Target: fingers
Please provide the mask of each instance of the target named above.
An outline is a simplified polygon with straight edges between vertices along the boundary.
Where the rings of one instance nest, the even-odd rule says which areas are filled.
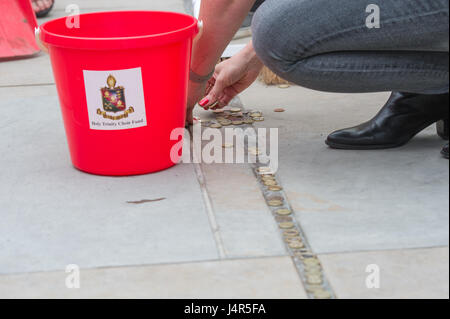
[[[205,90],[204,96],[207,96],[209,94],[213,87],[215,82],[215,79],[211,79],[210,81],[209,79],[207,86]]]
[[[231,101],[237,94],[235,91],[229,88],[225,88],[222,94],[218,97],[216,101],[211,104],[204,107],[202,107],[206,110],[210,109],[211,110],[221,109],[222,108],[228,105]]]
[[[224,89],[226,87],[224,82],[220,76],[218,78],[214,80],[214,84],[206,91],[209,91],[205,97],[198,104],[204,108],[210,108],[211,106],[222,98]]]

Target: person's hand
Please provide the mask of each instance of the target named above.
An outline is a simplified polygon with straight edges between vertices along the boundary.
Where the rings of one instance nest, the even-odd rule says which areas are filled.
[[[263,66],[262,62],[257,57],[251,45],[231,58],[217,65],[213,77],[209,80],[206,92],[207,95],[199,102],[199,105],[206,109],[213,109],[222,108],[227,105],[237,95],[249,87],[257,78]]]

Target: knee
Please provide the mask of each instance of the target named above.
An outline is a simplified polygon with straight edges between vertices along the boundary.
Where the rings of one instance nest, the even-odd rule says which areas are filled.
[[[295,32],[299,30],[298,21],[299,7],[303,1],[279,0],[266,0],[264,4],[258,8],[253,18],[252,27],[252,35],[253,45],[258,56],[263,62],[268,67],[278,74],[282,75],[289,72],[293,64],[297,63],[305,57],[306,51],[303,44],[306,42],[302,37],[303,32]],[[293,28],[292,21],[296,21],[295,31]]]

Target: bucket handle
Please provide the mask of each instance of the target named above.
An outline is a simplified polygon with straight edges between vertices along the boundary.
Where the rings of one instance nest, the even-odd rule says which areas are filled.
[[[48,54],[48,47],[41,41],[40,36],[40,27],[36,27],[35,30],[35,38],[36,42],[41,50],[46,53]]]

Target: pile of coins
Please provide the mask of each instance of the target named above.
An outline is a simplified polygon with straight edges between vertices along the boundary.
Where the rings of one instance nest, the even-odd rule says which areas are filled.
[[[237,107],[234,107],[229,109],[218,109],[213,111],[216,117],[215,121],[202,122],[203,126],[207,126],[211,128],[217,128],[217,129],[228,126],[233,125],[237,126],[247,124],[252,124],[255,122],[260,122],[265,120],[261,111],[251,111],[243,110]]]

